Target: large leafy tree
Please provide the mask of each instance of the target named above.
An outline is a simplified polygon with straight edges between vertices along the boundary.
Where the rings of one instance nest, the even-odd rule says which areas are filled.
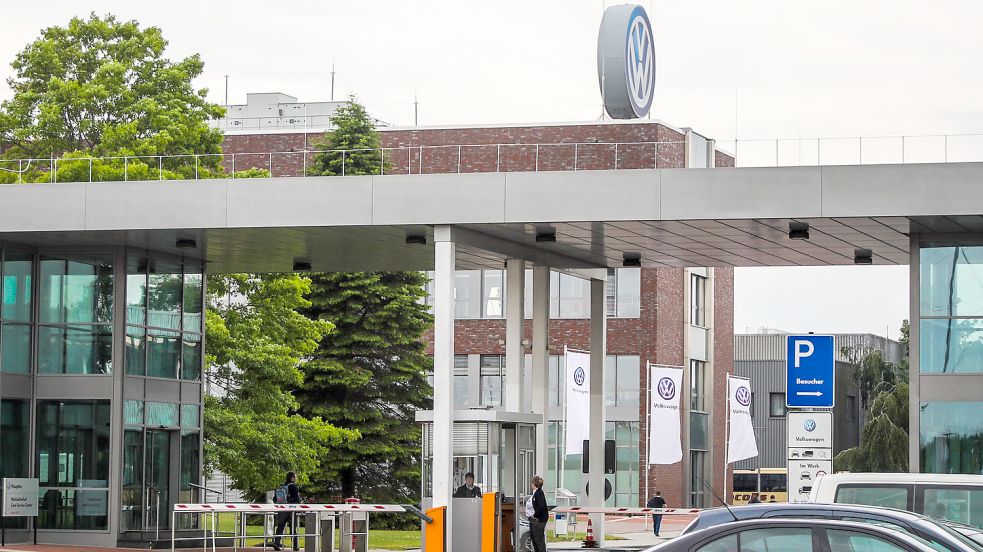
[[[903,344],[906,348],[904,358],[896,365],[884,360],[880,351],[847,349],[843,351],[857,367],[856,375],[860,389],[862,407],[867,414],[867,420],[862,429],[859,446],[844,450],[834,458],[834,468],[839,471],[844,470],[860,472],[907,472],[909,467],[908,448],[909,396],[907,351],[909,322],[904,321],[901,331]]]
[[[14,96],[0,105],[0,140],[11,148],[8,154],[44,157],[82,151],[97,155],[143,155],[217,153],[221,151],[222,133],[207,126],[207,120],[223,116],[223,107],[207,102],[205,90],[196,90],[191,82],[203,72],[203,62],[197,54],[175,62],[164,57],[167,42],[157,27],[141,28],[136,21],[120,21],[111,15],[100,17],[93,13],[88,19],[74,18],[64,27],[55,26],[44,29],[39,37],[17,54],[12,64],[14,74],[7,82]]]
[[[204,412],[206,465],[217,467],[231,477],[235,487],[254,497],[282,482],[284,473],[289,470],[297,471],[301,484],[318,469],[320,460],[330,448],[357,438],[357,432],[340,429],[316,417],[306,418],[293,412],[299,405],[290,391],[304,382],[299,366],[302,359],[316,350],[320,340],[332,330],[331,323],[305,317],[297,311],[311,306],[305,296],[310,290],[310,280],[294,274],[233,274],[208,277],[208,309],[206,315],[206,349],[207,381],[210,388]]]
[[[337,426],[359,430],[360,439],[332,448],[324,457],[316,480],[320,488],[334,489],[346,496],[359,496],[376,501],[413,500],[419,492],[421,431],[414,419],[414,411],[428,407],[431,395],[426,376],[431,364],[421,335],[432,325],[432,317],[422,301],[426,276],[418,272],[362,272],[358,273],[326,273],[313,276],[311,307],[302,310],[313,319],[331,321],[337,330],[324,336],[318,349],[302,367],[306,378],[296,394],[301,404],[300,413],[310,417],[320,417]]]
[[[64,180],[106,180],[209,177],[222,173],[221,154],[222,132],[209,126],[206,121],[223,116],[224,108],[206,101],[206,90],[194,88],[192,81],[203,73],[203,62],[197,54],[174,62],[165,55],[167,43],[158,27],[142,27],[135,21],[121,21],[110,15],[100,17],[93,13],[87,18],[73,18],[67,25],[44,28],[39,37],[18,53],[12,63],[13,75],[7,80],[13,96],[0,104],[0,182]],[[116,156],[166,156],[208,153],[202,158],[184,157],[76,161],[80,158]],[[27,158],[44,159],[53,158],[59,161],[12,161]]]

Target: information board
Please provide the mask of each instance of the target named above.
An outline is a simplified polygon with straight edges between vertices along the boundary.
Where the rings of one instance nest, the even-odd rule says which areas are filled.
[[[2,478],[2,517],[34,517],[38,515],[39,492],[39,483],[37,478]]]

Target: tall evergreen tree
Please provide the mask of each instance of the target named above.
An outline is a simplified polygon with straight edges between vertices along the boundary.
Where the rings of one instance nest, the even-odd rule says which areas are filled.
[[[351,96],[348,103],[337,110],[330,120],[334,129],[322,138],[312,144],[322,152],[313,156],[308,174],[326,176],[346,175],[350,176],[380,174],[383,161],[380,136],[375,129],[377,123],[355,97]]]
[[[421,336],[433,323],[428,307],[422,303],[426,276],[418,272],[315,273],[312,277],[311,307],[300,310],[311,318],[331,322],[336,330],[323,337],[317,350],[302,366],[304,382],[296,393],[300,406],[299,412],[306,417],[318,417],[335,426],[357,430],[360,436],[357,442],[344,443],[327,451],[315,480],[314,491],[332,489],[346,496],[359,496],[376,501],[401,501],[415,498],[419,491],[421,434],[414,417],[415,411],[429,406],[430,389],[425,376],[431,363]]]

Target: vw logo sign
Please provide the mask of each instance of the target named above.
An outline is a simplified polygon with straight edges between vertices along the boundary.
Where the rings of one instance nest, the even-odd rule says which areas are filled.
[[[656,66],[652,27],[645,10],[642,6],[626,4],[609,7],[604,13],[598,40],[598,76],[605,110],[615,119],[628,119],[644,117],[649,113],[653,103]]]
[[[812,419],[808,419],[803,422],[803,427],[807,432],[811,432],[815,430],[817,426],[816,422]]]
[[[654,51],[651,28],[645,10],[638,6],[633,12],[630,20],[628,35],[626,42],[626,58],[627,62],[626,75],[630,98],[636,113],[648,113],[652,103],[655,73]]]
[[[664,377],[659,380],[657,387],[658,394],[665,400],[670,400],[675,397],[676,391],[674,381],[670,378]]]
[[[585,372],[582,367],[577,367],[574,372],[574,380],[577,386],[582,386],[585,381]]]
[[[742,386],[743,387],[738,387],[735,393],[735,398],[738,403],[742,406],[746,407],[750,405],[751,399],[750,393],[747,388]]]

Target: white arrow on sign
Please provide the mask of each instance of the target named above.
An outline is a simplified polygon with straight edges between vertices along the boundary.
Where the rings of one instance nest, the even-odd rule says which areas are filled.
[[[818,392],[796,392],[797,397],[798,396],[814,396],[819,397],[823,395],[823,394],[824,393],[816,391]]]

